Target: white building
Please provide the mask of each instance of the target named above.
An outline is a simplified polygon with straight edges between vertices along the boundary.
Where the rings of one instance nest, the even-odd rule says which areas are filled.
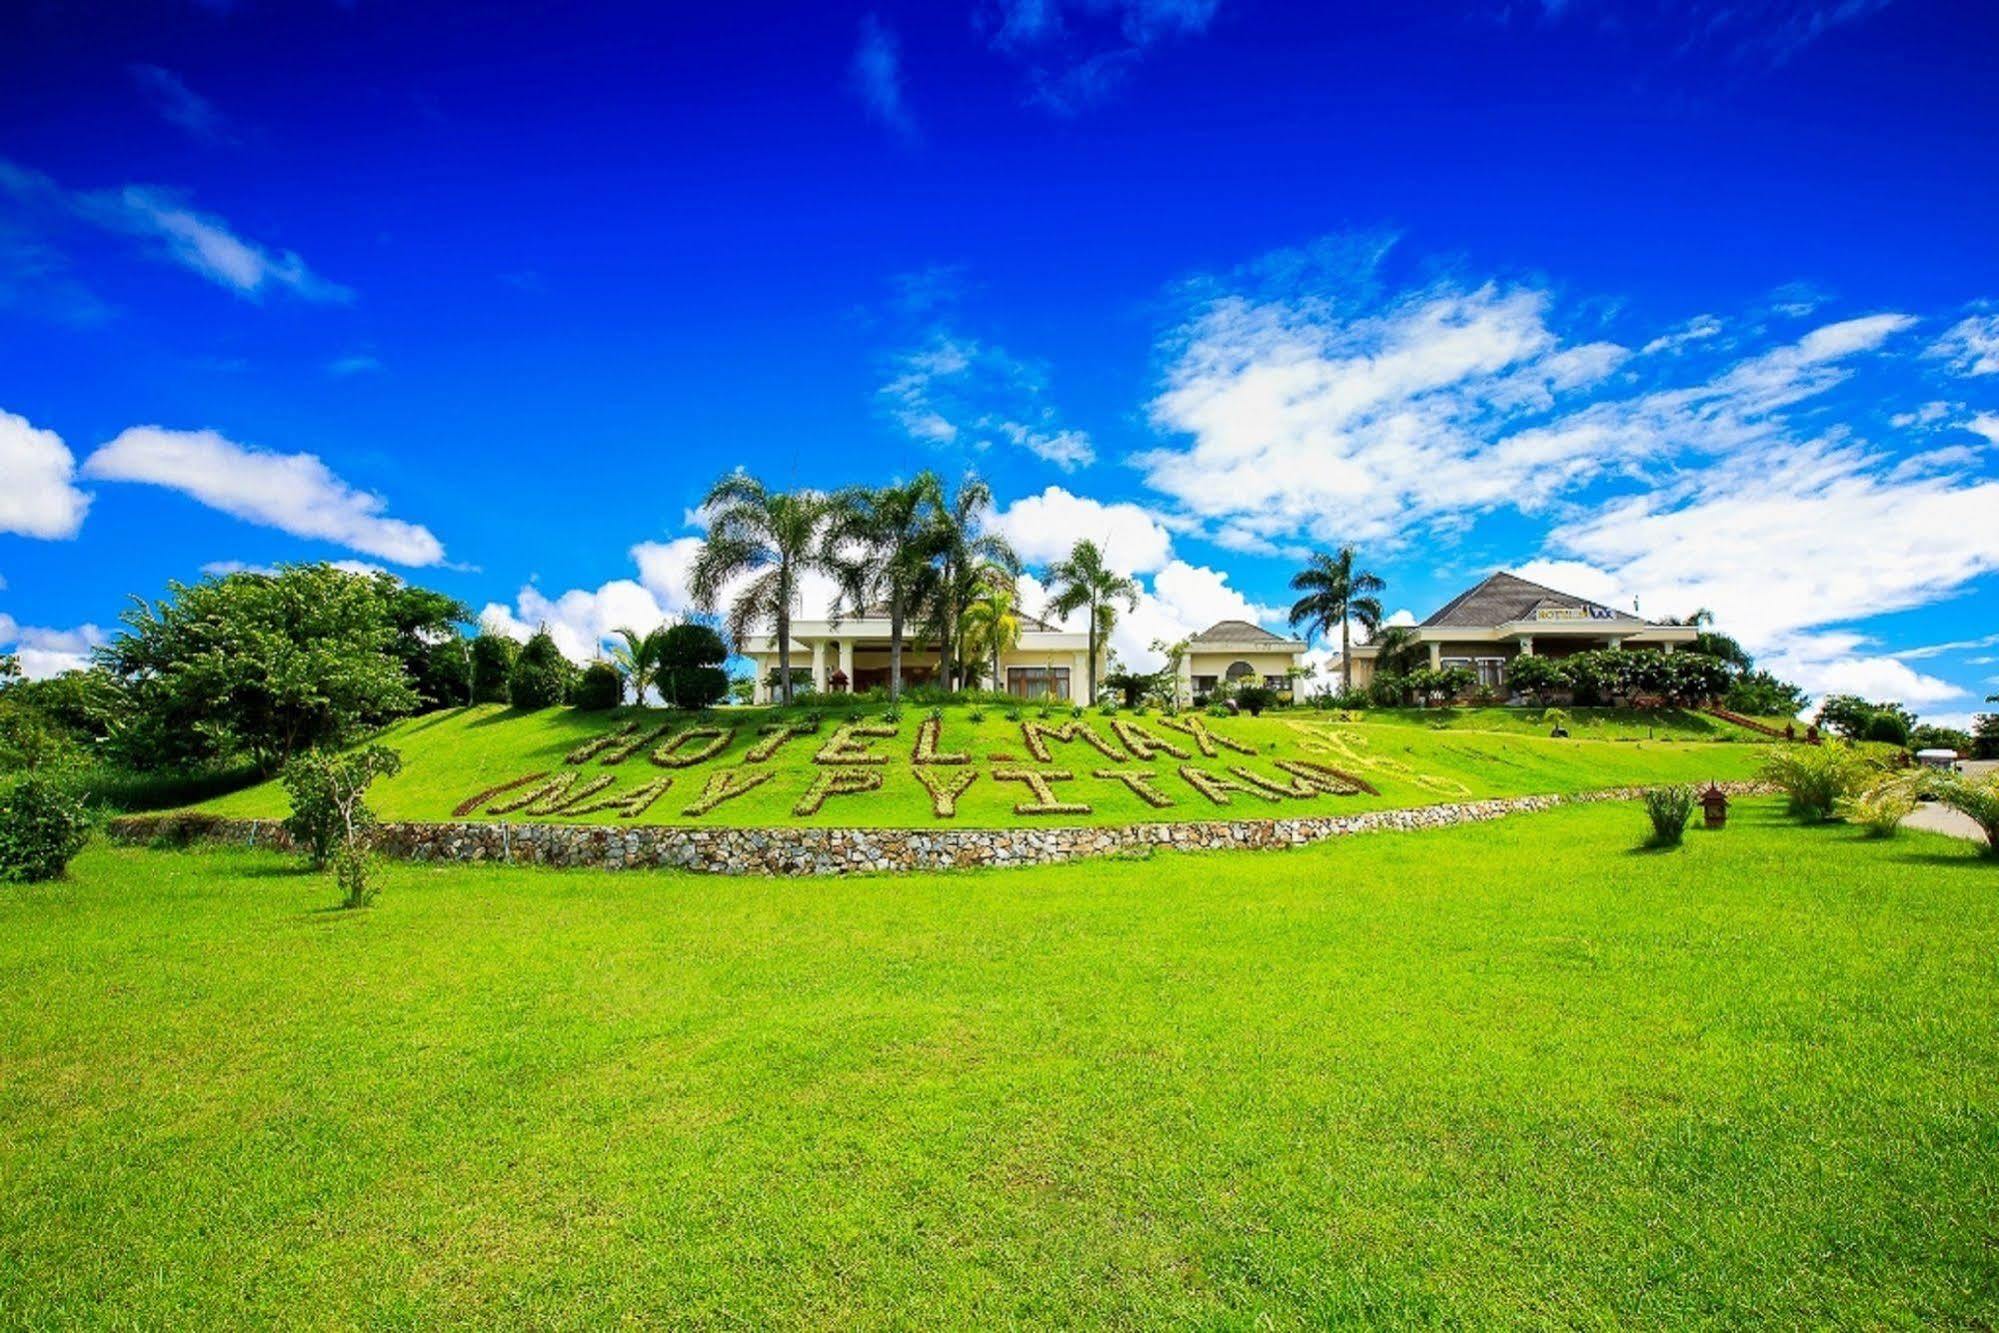
[[[890,684],[889,621],[885,609],[878,606],[840,620],[794,619],[791,623],[791,666],[794,691],[859,692]],[[1083,703],[1088,689],[1089,646],[1087,634],[1063,630],[1022,613],[1018,646],[1001,654],[999,689],[1025,699],[1049,697]],[[902,680],[905,687],[939,681],[941,646],[906,624],[902,653]],[[756,702],[769,702],[780,694],[774,683],[779,660],[775,634],[747,636],[738,650],[756,665]],[[1099,648],[1098,682],[1106,675],[1105,651]]]

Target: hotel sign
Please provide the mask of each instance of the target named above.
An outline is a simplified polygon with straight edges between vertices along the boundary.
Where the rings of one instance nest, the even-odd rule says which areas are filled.
[[[1544,607],[1536,609],[1535,620],[1545,622],[1558,622],[1614,619],[1616,613],[1607,608],[1593,605],[1572,607]]]

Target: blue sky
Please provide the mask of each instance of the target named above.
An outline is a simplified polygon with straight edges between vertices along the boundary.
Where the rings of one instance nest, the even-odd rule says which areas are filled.
[[[1300,551],[1351,539],[1418,618],[1491,568],[1512,567],[1655,616],[1709,607],[1775,667],[1819,690],[1852,689],[1957,719],[1999,687],[1999,83],[1999,17],[1987,7],[1881,0],[1295,5],[1266,0],[1016,0],[861,6],[463,6],[254,0],[76,6],[30,1],[0,19],[0,409],[0,638],[39,671],[72,662],[136,594],[212,569],[318,557],[374,563],[457,594],[505,624],[551,623],[575,652],[612,625],[683,610],[699,492],[738,464],[781,484],[823,485],[976,467],[1002,496],[1001,524],[1035,561],[1088,533],[1147,587],[1118,642],[1125,656],[1224,615],[1268,615]]]

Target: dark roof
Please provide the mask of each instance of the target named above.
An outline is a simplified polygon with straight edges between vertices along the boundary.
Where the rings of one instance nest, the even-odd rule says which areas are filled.
[[[1239,620],[1222,620],[1191,637],[1190,643],[1226,642],[1231,643],[1264,642],[1287,644],[1296,642],[1245,621]]]
[[[1635,624],[1645,623],[1634,615],[1540,585],[1501,570],[1455,598],[1423,622],[1423,627],[1465,627],[1488,628],[1513,621],[1532,620],[1541,608],[1581,608],[1593,613],[1592,618]]]

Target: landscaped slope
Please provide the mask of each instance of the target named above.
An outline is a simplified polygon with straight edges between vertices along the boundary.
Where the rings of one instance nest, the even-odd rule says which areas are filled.
[[[1798,828],[1760,798],[1677,852],[1637,853],[1645,815],[1624,803],[1274,854],[1174,856],[1005,872],[813,882],[392,864],[370,912],[327,912],[335,888],[273,853],[90,848],[68,882],[0,890],[0,1327],[920,1326],[1980,1327],[1999,1298],[1992,1166],[1999,1139],[1999,891],[1972,847],[1935,836],[1871,843],[1846,827]]]
[[[827,713],[812,732],[806,711],[719,710],[705,721],[659,712],[582,713],[565,708],[523,714],[490,706],[435,714],[395,726],[383,739],[405,759],[403,773],[380,784],[371,802],[389,819],[539,819],[577,823],[706,823],[749,827],[799,823],[841,826],[1000,826],[1031,822],[1098,823],[1325,814],[1504,795],[1571,792],[1665,782],[1747,778],[1760,762],[1762,746],[1713,740],[1574,739],[1359,720],[1305,710],[1232,718],[1022,712],[1016,721],[999,709],[946,708],[934,724],[927,709],[907,709],[891,724],[881,708]],[[211,802],[203,808],[226,815],[280,817],[287,809],[281,788],[270,783]],[[1041,793],[1022,775],[1055,773]],[[539,802],[532,799],[552,780],[569,784]]]

